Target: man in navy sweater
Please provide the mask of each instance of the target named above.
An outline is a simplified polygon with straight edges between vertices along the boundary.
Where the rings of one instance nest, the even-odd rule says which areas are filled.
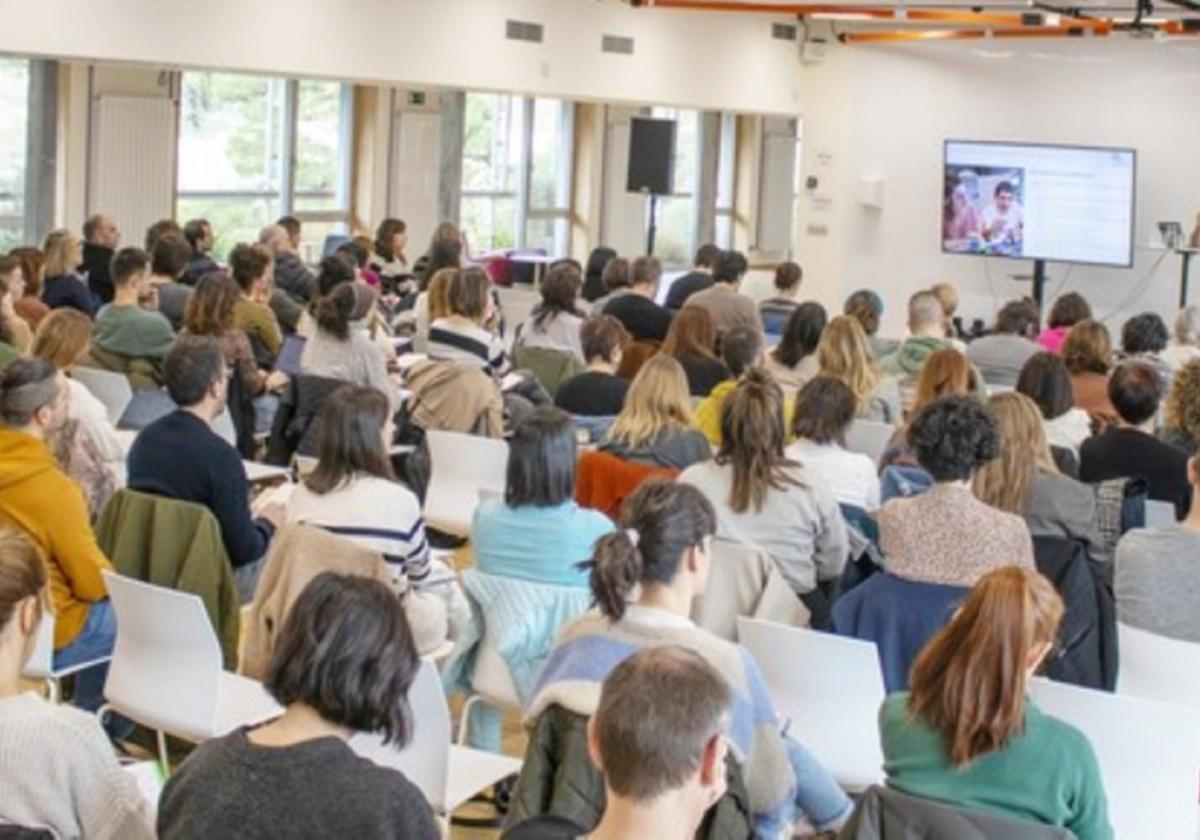
[[[257,519],[251,517],[244,466],[236,449],[213,431],[210,424],[226,407],[228,372],[220,346],[212,337],[180,336],[164,359],[163,374],[167,390],[178,409],[141,430],[128,456],[128,486],[134,490],[205,505],[217,518],[243,602],[251,600],[270,539],[284,520],[284,508],[277,504],[268,505]]]

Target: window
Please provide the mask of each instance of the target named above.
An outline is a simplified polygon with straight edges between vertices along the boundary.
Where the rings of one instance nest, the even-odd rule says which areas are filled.
[[[699,128],[699,111],[656,107],[651,111],[654,118],[676,120],[674,185],[672,195],[660,199],[655,254],[666,266],[688,266],[696,247],[697,207],[695,197],[698,188]]]
[[[464,127],[461,224],[475,253],[510,248],[541,249],[551,254],[564,254],[568,248],[573,107],[558,100],[525,98],[499,94],[467,93]]]
[[[182,79],[178,166],[177,216],[182,220],[204,216],[212,223],[217,239],[215,252],[222,259],[237,242],[255,241],[261,228],[284,214],[294,214],[304,222],[303,258],[318,259],[325,235],[349,229],[349,166],[352,99],[350,86],[335,82],[303,81],[224,73],[185,72]]]
[[[26,243],[25,202],[27,151],[27,129],[29,105],[30,63],[26,59],[0,58],[0,251]]]

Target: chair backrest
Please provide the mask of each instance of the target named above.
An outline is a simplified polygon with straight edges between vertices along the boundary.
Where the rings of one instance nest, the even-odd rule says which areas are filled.
[[[865,455],[870,458],[874,463],[878,463],[885,449],[895,432],[895,426],[885,423],[860,419],[856,419],[852,423],[846,433],[846,447],[848,451]]]
[[[50,678],[53,673],[53,642],[55,627],[55,617],[48,609],[44,609],[35,640],[34,650],[22,670],[22,677],[33,680],[44,680]]]
[[[1178,640],[1133,627],[1119,622],[1117,626],[1120,664],[1117,675],[1117,693],[1187,706],[1200,711],[1200,643]]]
[[[511,351],[517,325],[526,321],[532,310],[540,300],[538,291],[527,288],[523,288],[496,286],[495,290],[502,309],[507,327],[504,338],[505,348]],[[512,268],[506,261],[506,270],[511,276]]]
[[[1174,524],[1177,520],[1174,503],[1147,499],[1145,503],[1145,524],[1146,528],[1159,527]]]
[[[815,631],[744,618],[738,618],[739,637],[759,663],[777,710],[791,719],[791,731],[810,750],[841,785],[861,790],[883,780],[882,757],[877,722],[879,709],[885,697],[883,680],[875,648],[871,643]]]
[[[451,742],[451,720],[437,666],[431,660],[425,659],[408,693],[414,727],[412,741],[401,750],[392,745],[384,745],[381,736],[371,733],[358,733],[351,739],[350,746],[358,755],[382,766],[400,771],[421,791],[437,812],[444,810],[449,769],[449,754]]]
[[[874,840],[881,837],[892,837],[899,833],[907,837],[918,837],[930,840],[991,840],[995,838],[1020,838],[1024,840],[1075,840],[1075,835],[1065,828],[992,813],[926,798],[908,795],[882,785],[873,785],[858,801],[855,811],[839,835],[840,840]]]
[[[719,539],[712,542],[710,569],[705,593],[693,600],[692,617],[696,624],[717,636],[732,641],[738,640],[738,618],[749,617],[790,626],[807,626],[810,622],[810,613],[783,578],[773,560],[758,546]]]
[[[1200,824],[1200,810],[1197,806],[1197,779],[1200,775],[1200,713],[1191,709],[1038,679],[1030,681],[1029,692],[1044,712],[1059,718],[1083,731],[1096,754],[1108,802],[1110,819],[1116,837],[1153,837],[1157,840],[1195,840]]]
[[[431,474],[425,500],[424,513],[427,523],[442,531],[463,536],[469,535],[474,511],[478,503],[480,490],[505,490],[508,454],[508,444],[502,440],[453,432],[431,430],[425,435],[429,450]]]
[[[151,727],[183,736],[203,737],[213,728],[218,700],[218,687],[222,671],[222,653],[200,597],[161,587],[106,571],[104,577],[117,619],[117,637],[104,691],[106,700],[121,713]]]
[[[72,378],[79,382],[103,404],[110,421],[115,425],[119,422],[133,399],[133,390],[126,375],[101,369],[79,366],[71,371]]]

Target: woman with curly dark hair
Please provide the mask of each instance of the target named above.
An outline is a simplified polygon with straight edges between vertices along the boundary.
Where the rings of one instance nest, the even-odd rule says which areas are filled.
[[[999,437],[994,412],[971,396],[949,396],[926,405],[908,426],[907,440],[920,466],[933,477],[935,484],[921,496],[890,500],[879,513],[880,543],[888,571],[908,580],[971,587],[986,573],[1001,566],[1034,566],[1032,542],[1028,527],[1020,516],[993,508],[973,495],[970,483],[976,471],[999,455]]]

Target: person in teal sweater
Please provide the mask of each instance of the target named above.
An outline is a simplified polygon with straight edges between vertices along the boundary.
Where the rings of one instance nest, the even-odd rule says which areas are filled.
[[[884,701],[879,718],[887,785],[909,795],[933,799],[963,807],[1066,828],[1081,840],[1110,840],[1113,836],[1097,760],[1085,736],[1069,724],[1045,714],[1025,695],[1026,682],[1052,648],[1064,608],[1050,581],[1031,569],[1007,566],[982,577],[950,624],[930,641],[912,667],[909,692],[893,694]]]

